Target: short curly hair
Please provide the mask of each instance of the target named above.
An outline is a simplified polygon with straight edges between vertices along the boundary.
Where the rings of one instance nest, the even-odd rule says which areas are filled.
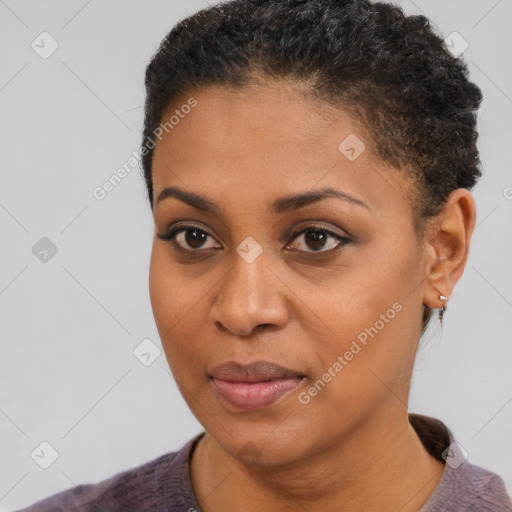
[[[146,94],[143,142],[147,149],[142,152],[142,169],[150,204],[153,210],[152,158],[154,145],[149,146],[167,108],[181,95],[214,85],[237,88],[267,80],[289,79],[305,85],[319,99],[342,107],[358,118],[366,129],[370,149],[379,158],[397,169],[406,170],[415,184],[415,197],[411,199],[416,231],[420,233],[427,220],[441,211],[450,192],[458,188],[471,189],[481,175],[477,145],[476,112],[482,100],[481,90],[468,79],[469,73],[463,59],[452,56],[425,16],[419,15],[408,16],[396,5],[366,0],[233,0],[210,6],[179,22],[166,36],[146,69],[145,80]],[[421,336],[425,331],[433,310],[424,305]]]

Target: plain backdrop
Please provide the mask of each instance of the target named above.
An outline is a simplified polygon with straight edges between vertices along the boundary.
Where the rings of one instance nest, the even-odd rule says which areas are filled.
[[[101,201],[92,195],[140,147],[144,96],[144,69],[161,40],[177,21],[207,6],[206,0],[24,0],[0,0],[0,230],[0,378],[0,509],[11,511],[78,483],[95,482],[178,448],[202,429],[177,390],[163,353],[146,367],[132,351],[147,338],[161,348],[148,295],[148,269],[154,227],[139,168],[135,168]],[[450,299],[443,329],[431,328],[423,342],[413,376],[410,410],[442,419],[468,453],[470,461],[499,473],[512,491],[512,322],[511,159],[512,68],[510,60],[512,9],[511,0],[405,0],[400,3],[408,13],[428,15],[444,38],[456,31],[469,45],[463,56],[485,97],[479,115],[479,147],[485,175],[474,190],[478,218],[467,268]],[[55,459],[46,470],[40,465]]]

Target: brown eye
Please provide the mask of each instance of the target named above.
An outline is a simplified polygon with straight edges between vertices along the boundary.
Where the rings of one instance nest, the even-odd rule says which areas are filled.
[[[208,236],[205,232],[195,229],[193,230],[187,230],[183,232],[185,234],[184,241],[191,247],[196,249],[201,247],[205,242]]]
[[[309,227],[293,235],[294,239],[300,239],[301,236],[304,241],[300,244],[293,243],[293,248],[300,251],[309,252],[321,252],[326,253],[336,250],[350,241],[347,237],[344,237],[324,228],[318,227]]]
[[[182,226],[172,230],[166,234],[162,235],[158,235],[159,238],[165,241],[171,242],[176,245],[181,249],[192,251],[200,249],[211,249],[220,247],[220,245],[214,241],[213,237],[205,231],[192,226]],[[212,239],[213,245],[209,247],[204,245],[210,237]]]
[[[306,245],[316,251],[322,249],[325,245],[329,236],[324,233],[325,232],[320,231],[316,231],[310,230],[304,234],[305,236],[304,238]]]

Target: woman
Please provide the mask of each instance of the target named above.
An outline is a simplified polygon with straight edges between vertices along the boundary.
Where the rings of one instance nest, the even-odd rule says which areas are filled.
[[[396,6],[359,0],[236,0],[203,10],[179,23],[167,36],[146,70],[146,103],[142,161],[155,227],[149,282],[152,307],[167,360],[185,400],[206,431],[190,440],[183,448],[99,482],[66,490],[31,506],[26,511],[60,510],[285,511],[511,511],[512,505],[499,476],[466,461],[467,454],[440,420],[408,413],[407,402],[415,353],[434,309],[441,318],[466,265],[476,214],[471,189],[480,176],[475,113],[483,97],[461,60],[452,56],[423,16],[407,16]]]

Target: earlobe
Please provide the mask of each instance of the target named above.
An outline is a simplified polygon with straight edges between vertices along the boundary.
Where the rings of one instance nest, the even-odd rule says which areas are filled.
[[[440,309],[439,318],[442,324],[443,316],[447,308],[447,303],[449,299],[449,296],[446,296],[442,293],[436,288],[430,287],[433,294],[430,298],[428,303],[426,303],[425,298],[423,303],[432,309]]]
[[[441,320],[446,308],[446,303],[452,294],[455,285],[461,277],[468,257],[471,237],[474,228],[476,215],[474,199],[471,193],[466,189],[457,189],[450,194],[442,211],[431,225],[432,229],[429,238],[429,252],[430,256],[427,270],[426,288],[423,303],[432,309],[441,309],[440,316]]]

